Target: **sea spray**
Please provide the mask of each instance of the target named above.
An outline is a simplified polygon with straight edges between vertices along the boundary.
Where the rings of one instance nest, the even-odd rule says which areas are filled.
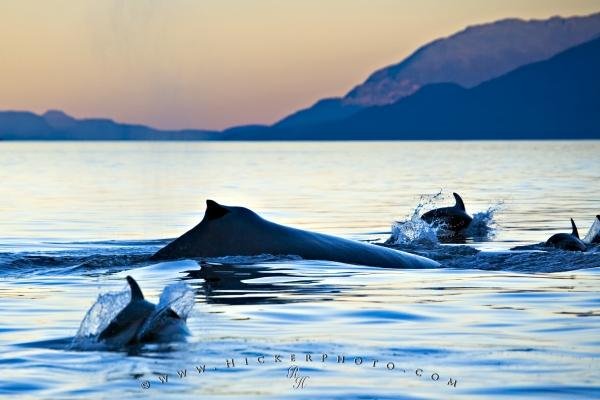
[[[593,223],[588,232],[583,239],[583,242],[587,244],[592,244],[596,239],[597,241],[600,234],[600,220],[597,216],[597,218],[595,218]]]
[[[96,301],[87,312],[79,327],[76,338],[93,337],[106,328],[119,312],[124,309],[126,305],[130,302],[131,296],[131,292],[127,284],[122,291],[105,293],[99,295]]]
[[[484,241],[492,239],[496,235],[497,227],[497,223],[495,219],[496,214],[504,207],[504,201],[498,201],[490,206],[485,211],[474,213],[472,222],[469,225],[465,232],[466,236],[472,237],[478,241]]]
[[[391,229],[391,236],[386,242],[386,244],[393,245],[406,245],[413,244],[434,245],[438,244],[437,231],[440,227],[435,227],[422,220],[421,216],[425,210],[432,208],[440,200],[444,198],[442,190],[432,195],[421,195],[418,203],[413,211],[405,220],[394,222]]]
[[[168,324],[171,317],[171,310],[177,314],[179,320],[185,322],[195,303],[195,292],[189,285],[183,282],[179,282],[165,287],[160,297],[159,303],[151,315],[146,320],[137,334],[137,338],[145,338],[147,334],[156,337],[154,331],[163,331]],[[166,341],[179,341],[183,341],[190,333],[185,323],[179,325],[176,333],[170,334]],[[159,341],[165,341],[164,339]]]
[[[435,208],[436,204],[445,198],[441,189],[439,192],[429,195],[421,195],[418,203],[411,214],[404,220],[394,222],[391,229],[391,236],[385,243],[391,245],[411,245],[434,246],[439,244],[438,238],[444,236],[445,228],[444,224],[429,224],[420,218],[425,212]],[[477,241],[486,241],[491,239],[495,236],[497,224],[494,217],[504,204],[501,200],[489,206],[485,211],[473,213],[473,219],[469,226],[464,233],[466,237],[471,237]]]

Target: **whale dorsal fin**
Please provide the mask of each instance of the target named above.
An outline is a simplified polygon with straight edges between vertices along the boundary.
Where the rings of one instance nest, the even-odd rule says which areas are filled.
[[[453,195],[456,201],[456,204],[453,206],[463,211],[467,211],[466,210],[464,203],[462,199],[457,193],[453,193]]]
[[[207,207],[205,212],[205,216],[208,220],[212,220],[217,219],[225,215],[229,212],[229,210],[223,206],[212,200],[207,200],[206,203]]]
[[[597,220],[599,220],[600,222],[600,215],[596,215]]]
[[[571,218],[572,231],[572,235],[578,238],[579,238],[579,236],[577,228],[573,219]]]
[[[130,276],[127,276],[126,278],[131,290],[131,302],[144,300],[144,297],[142,292],[139,286],[135,280]]]

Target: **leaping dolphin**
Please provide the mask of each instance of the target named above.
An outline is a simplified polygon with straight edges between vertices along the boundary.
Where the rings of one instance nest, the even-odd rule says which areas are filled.
[[[451,207],[445,207],[431,210],[423,214],[421,218],[429,224],[440,227],[445,231],[455,233],[457,233],[466,229],[472,221],[472,217],[467,214],[463,199],[456,193],[452,193],[456,201],[455,205]]]
[[[125,308],[121,310],[105,329],[98,335],[97,340],[111,347],[119,347],[137,343],[160,342],[177,341],[189,333],[185,324],[185,320],[169,307],[158,309],[157,306],[145,300],[142,292],[138,284],[131,276],[126,276],[131,292],[131,299]]]
[[[546,242],[545,245],[549,247],[553,247],[558,248],[563,250],[574,251],[586,251],[587,247],[584,242],[580,240],[577,228],[573,219],[571,218],[572,233],[560,233],[552,235]]]
[[[204,217],[199,224],[155,253],[151,259],[158,260],[185,258],[208,258],[228,256],[254,256],[263,254],[280,255],[296,255],[308,260],[326,260],[351,264],[380,267],[411,268],[428,268],[439,267],[438,263],[427,258],[376,245],[341,238],[329,235],[302,230],[277,224],[266,220],[247,208],[221,205],[211,200],[206,200],[207,206]]]

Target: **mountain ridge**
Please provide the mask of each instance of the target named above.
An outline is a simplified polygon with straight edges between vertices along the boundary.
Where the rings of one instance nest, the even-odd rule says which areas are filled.
[[[435,113],[450,104],[473,94],[469,90],[503,77],[526,66],[549,61],[558,55],[583,45],[568,46],[584,37],[592,36],[590,43],[600,38],[600,13],[566,18],[556,16],[543,20],[526,20],[511,18],[469,26],[449,36],[437,39],[422,46],[400,62],[377,70],[361,84],[356,86],[342,98],[324,98],[309,108],[296,111],[271,126],[261,125],[234,126],[221,131],[212,131],[199,129],[163,130],[140,124],[121,123],[107,118],[75,118],[60,110],[49,110],[40,115],[27,111],[0,111],[0,140],[286,140],[353,139],[362,140],[380,138],[407,139],[445,138],[450,139],[464,138],[470,128],[463,123],[463,131],[452,134],[439,128],[428,131],[424,128],[430,125],[430,119],[423,115],[420,123],[407,114],[403,123],[391,114],[425,99],[430,102],[428,110],[424,103],[415,112]],[[560,93],[547,92],[536,76],[529,76],[530,82],[521,82],[524,86],[538,84],[538,89],[546,98],[530,96],[537,104],[521,105],[526,108],[545,107],[546,112],[554,107],[552,118],[564,114],[580,120],[572,123],[577,137],[589,137],[589,132],[576,131],[584,121],[582,115],[565,103],[563,97],[570,98],[572,103],[578,101],[577,92],[562,86]],[[500,70],[510,69],[497,76],[490,77],[489,65],[499,64],[493,57],[505,53],[497,48],[515,49],[515,41],[521,49],[534,47],[535,51],[515,52]],[[392,84],[412,68],[424,74],[414,81],[399,79],[400,92],[386,89],[387,85]],[[526,63],[513,69],[506,67],[523,55],[527,60],[541,57],[564,47],[568,47],[545,59]],[[382,87],[386,96],[372,103],[358,101],[362,93],[368,96]],[[480,34],[487,38],[484,42],[492,56],[470,45],[470,41],[481,42]],[[525,31],[535,32],[525,45],[514,40]],[[522,136],[541,138],[536,136],[544,121],[538,120],[538,125],[529,126],[533,131]],[[586,109],[584,104],[582,111],[589,112],[586,118],[595,120],[599,111]],[[480,138],[488,138],[491,131],[489,125],[480,133]],[[431,53],[432,48],[438,48],[429,61],[423,61],[424,54]],[[588,84],[597,85],[597,75],[588,75]],[[542,129],[554,139],[558,133],[550,133],[550,127],[546,126]],[[498,131],[498,135],[512,134],[511,128],[505,125],[506,132]],[[456,120],[446,128],[459,129],[460,125]],[[387,119],[390,125],[385,126],[374,116]],[[474,58],[482,68],[478,70],[470,64]],[[494,102],[494,107],[501,109],[509,106]],[[528,118],[533,121],[532,116],[520,115],[522,123]],[[596,139],[598,128],[588,125],[586,129],[593,129]],[[410,134],[406,131],[410,121],[414,125]],[[520,26],[516,33],[506,27]],[[552,77],[558,82],[563,81],[563,76]],[[510,102],[518,102],[518,98],[504,99]],[[445,55],[440,53],[440,46],[446,49]],[[468,115],[458,113],[468,122]],[[477,138],[474,133],[469,133],[468,138]],[[469,103],[462,106],[478,109]],[[463,65],[456,60],[470,61]],[[594,54],[587,55],[595,62]],[[408,90],[406,96],[402,95],[404,89]],[[399,106],[404,99],[409,101]],[[420,131],[426,136],[417,136]],[[564,131],[562,137],[569,138]],[[456,50],[467,49],[465,53]],[[477,110],[483,115],[485,110]]]
[[[343,139],[366,140],[398,140],[507,139],[600,139],[600,80],[597,73],[600,69],[600,38],[567,50],[549,59],[526,65],[496,78],[488,80],[473,88],[465,88],[453,83],[437,83],[424,86],[414,94],[389,105],[369,107],[343,120],[282,130],[275,127],[266,131],[253,133],[255,139],[278,140],[284,138],[291,140],[339,140]]]
[[[320,100],[307,108],[299,110],[285,117],[273,125],[281,127],[319,122],[340,120],[367,107],[389,104],[414,93],[422,86],[433,83],[453,82],[469,88],[522,66],[546,59],[560,52],[600,36],[600,12],[588,15],[566,17],[554,16],[547,19],[533,19],[507,18],[491,22],[472,25],[450,35],[435,39],[421,46],[401,61],[378,69],[369,75],[365,81],[351,89],[345,96]],[[324,109],[322,100],[328,100],[328,108]]]
[[[77,119],[67,114],[63,111],[51,109],[40,115],[27,111],[20,111],[16,110],[0,111],[0,140],[211,140],[217,136],[219,132],[197,129],[171,130],[163,130],[139,124],[120,123],[108,118],[87,118]]]

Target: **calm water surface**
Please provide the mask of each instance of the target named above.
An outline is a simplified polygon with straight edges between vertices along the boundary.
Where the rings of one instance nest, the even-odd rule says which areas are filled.
[[[600,399],[600,253],[514,252],[511,247],[543,242],[553,233],[570,231],[569,218],[574,217],[583,236],[600,210],[600,141],[586,142],[514,142],[216,143],[0,143],[0,398],[263,398],[563,398]],[[399,247],[438,259],[443,268],[431,270],[392,270],[286,258],[226,259],[202,269],[195,259],[155,264],[147,261],[148,255],[201,220],[206,199],[248,207],[272,221],[361,240],[385,241],[394,221],[408,219],[424,196],[440,192],[445,195],[436,205],[452,205],[452,191],[460,192],[470,213],[493,213],[494,234],[459,245],[423,245],[408,242]],[[196,305],[188,322],[193,335],[187,343],[144,347],[131,352],[75,351],[66,349],[85,313],[100,293],[123,290],[128,273],[135,277],[150,300],[156,301],[164,286],[184,279],[196,290]],[[296,389],[286,376],[289,365],[298,365],[300,376],[308,376],[303,389]],[[182,379],[176,371],[188,370]],[[207,367],[199,374],[195,366]]]

